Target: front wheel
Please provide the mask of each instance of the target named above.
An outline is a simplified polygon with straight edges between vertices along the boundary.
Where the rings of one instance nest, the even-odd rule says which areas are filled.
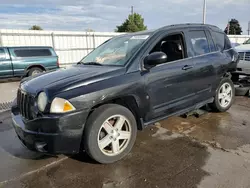
[[[89,155],[91,157],[98,162],[106,164],[115,162],[123,158],[129,153],[133,146],[136,138],[137,130],[136,121],[134,116],[131,111],[124,107],[119,105],[113,104],[108,104],[102,106],[98,108],[92,113],[88,119],[84,133],[83,141],[85,150]]]
[[[228,110],[232,105],[234,100],[235,94],[235,90],[234,85],[230,78],[223,78],[223,79],[219,85],[216,91],[216,93],[215,97],[214,102],[209,105],[214,111],[220,112],[224,112]]]

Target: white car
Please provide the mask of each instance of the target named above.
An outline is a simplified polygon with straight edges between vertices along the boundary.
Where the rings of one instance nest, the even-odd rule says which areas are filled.
[[[235,48],[237,52],[238,52],[240,56],[240,60],[237,67],[237,71],[240,72],[248,74],[250,74],[250,39],[248,39],[248,40],[241,45],[240,45],[236,47]]]

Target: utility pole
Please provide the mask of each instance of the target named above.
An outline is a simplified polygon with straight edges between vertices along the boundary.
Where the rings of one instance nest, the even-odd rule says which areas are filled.
[[[131,6],[131,15],[135,14],[134,13],[133,6]]]
[[[203,9],[203,24],[207,23],[206,22],[206,0],[204,0]]]
[[[248,32],[248,36],[250,33],[250,20],[248,23],[248,31],[247,29]]]

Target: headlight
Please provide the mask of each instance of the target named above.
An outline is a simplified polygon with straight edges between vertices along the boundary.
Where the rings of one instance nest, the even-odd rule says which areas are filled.
[[[60,98],[58,98],[56,97],[52,102],[50,109],[50,112],[53,113],[64,113],[72,111],[76,110],[75,109],[75,107],[68,101],[64,99]]]
[[[47,96],[45,92],[41,92],[38,96],[37,105],[38,103],[38,109],[42,112],[44,112],[45,109],[47,104],[48,100]]]

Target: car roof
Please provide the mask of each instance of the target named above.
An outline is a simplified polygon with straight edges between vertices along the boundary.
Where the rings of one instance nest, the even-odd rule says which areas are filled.
[[[169,25],[156,29],[143,31],[130,33],[124,34],[127,35],[151,35],[156,33],[156,32],[168,30],[173,29],[177,29],[194,28],[201,27],[205,28],[209,28],[214,31],[221,32],[225,33],[224,32],[216,26],[207,24],[193,23],[188,23],[184,24],[179,24]]]
[[[39,49],[44,48],[42,49],[47,48],[53,48],[50,46],[2,46],[4,47],[0,47],[1,48],[11,48],[26,49]]]
[[[172,29],[187,28],[193,28],[200,27],[209,28],[213,30],[218,30],[223,31],[216,26],[208,24],[192,23],[186,23],[184,24],[175,24],[162,27],[157,30],[161,30]]]

